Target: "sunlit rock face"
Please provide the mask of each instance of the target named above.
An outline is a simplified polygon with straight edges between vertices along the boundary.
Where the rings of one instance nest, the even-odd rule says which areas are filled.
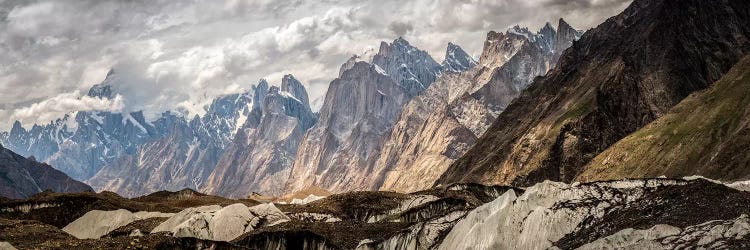
[[[744,24],[750,20],[750,14],[745,11],[749,6],[747,1],[724,1],[713,5],[702,1],[688,0],[675,4],[671,1],[634,1],[622,13],[587,31],[569,48],[564,50],[554,69],[536,80],[512,102],[503,111],[474,146],[453,163],[438,180],[437,184],[460,182],[471,182],[527,186],[546,180],[571,182],[584,172],[586,165],[612,145],[668,113],[689,95],[708,88],[718,80],[750,51],[750,28]],[[642,165],[627,164],[628,168],[664,169],[664,164],[654,164],[646,159]],[[568,27],[568,32],[558,32],[558,37],[576,37]],[[695,174],[710,173],[697,168],[691,167]],[[710,154],[697,150],[696,157]],[[595,172],[586,180],[597,180]]]
[[[202,190],[208,193],[231,197],[246,197],[254,192],[270,195],[281,195],[291,172],[292,165],[296,157],[299,144],[304,139],[304,134],[317,120],[317,116],[311,111],[306,90],[303,85],[292,76],[287,74],[282,80],[281,88],[274,86],[267,89],[261,85],[255,89],[255,96],[260,105],[260,109],[253,109],[251,117],[238,131],[232,142],[222,155]]]
[[[555,64],[553,46],[556,32],[549,24],[537,33],[533,33],[524,28],[514,27],[504,33],[490,32],[487,36],[479,64],[463,72],[444,73],[422,94],[413,99],[406,105],[387,140],[379,158],[372,167],[375,173],[372,178],[377,180],[373,188],[403,192],[411,192],[429,188],[452,163],[466,152],[482,136],[498,115],[517,96],[538,76],[543,75]],[[447,54],[456,54],[457,49],[455,45],[449,45]]]
[[[0,197],[15,199],[27,198],[38,193],[48,190],[59,192],[79,192],[92,191],[91,187],[75,180],[46,164],[38,162],[32,158],[26,158],[10,150],[5,148],[0,144],[0,177]],[[33,208],[32,207],[17,209],[22,211]],[[43,206],[55,206],[52,204],[46,204]]]
[[[369,166],[374,163],[382,147],[386,136],[390,132],[404,105],[413,97],[428,88],[442,72],[441,66],[426,53],[412,46],[404,39],[398,39],[391,43],[382,43],[379,52],[373,56],[372,61],[362,61],[360,57],[356,57],[343,65],[341,75],[330,84],[317,124],[308,131],[299,147],[298,154],[285,190],[289,193],[314,185],[334,192],[349,190],[370,190],[376,180],[370,177],[372,170]]]

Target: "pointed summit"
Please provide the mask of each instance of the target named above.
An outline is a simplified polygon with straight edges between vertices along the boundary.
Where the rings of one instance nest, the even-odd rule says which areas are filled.
[[[479,62],[483,66],[489,68],[493,68],[501,66],[507,62],[521,47],[528,40],[523,36],[517,35],[513,35],[509,33],[503,33],[492,31],[490,31],[487,35]]]
[[[515,25],[515,26],[511,28],[506,31],[506,35],[515,35],[523,37],[530,41],[535,41],[536,38],[534,33],[533,33],[526,27],[520,27],[519,25]]]
[[[555,30],[553,26],[552,26],[550,22],[546,22],[544,28],[543,26],[542,30],[553,30],[553,31]]]
[[[110,99],[114,97],[114,93],[111,86],[115,81],[117,77],[115,73],[114,69],[110,69],[107,74],[105,78],[101,83],[93,85],[89,90],[87,95],[91,97],[103,98]]]
[[[562,18],[560,18],[558,22],[558,27],[554,45],[553,50],[556,55],[555,62],[565,49],[570,47],[574,41],[580,39],[582,32],[575,29]]]
[[[305,88],[302,83],[295,79],[293,75],[287,73],[282,79],[281,90],[289,93],[298,100],[305,106],[309,106],[309,98]]]
[[[108,78],[114,77],[115,73],[115,70],[112,68],[111,68],[106,75],[105,79],[110,79]]]
[[[393,45],[397,45],[405,47],[411,47],[410,43],[402,37],[398,37],[398,38],[394,40]]]
[[[364,62],[371,63],[373,58],[376,53],[373,48],[369,48],[360,54],[356,54],[349,58],[347,62],[342,65],[339,72],[339,77],[341,77],[346,70],[351,69],[354,65],[355,63],[360,62]]]
[[[537,44],[545,51],[551,52],[554,51],[555,41],[557,32],[556,31],[551,24],[552,23],[547,22],[543,28],[537,33]]]
[[[477,65],[477,62],[470,56],[460,47],[450,42],[449,43],[446,52],[445,59],[442,64],[444,71],[451,72],[462,72],[468,70]]]
[[[253,95],[253,110],[257,110],[260,111],[265,98],[269,91],[269,85],[266,79],[260,79],[258,85],[253,87],[254,94]]]
[[[438,76],[442,72],[442,68],[428,53],[413,46],[401,36],[391,43],[382,42],[379,51],[373,58],[372,63],[380,68],[400,86],[405,89],[410,96],[416,96],[432,84]]]
[[[23,127],[20,121],[16,120],[13,124],[11,129],[10,132],[10,136],[19,135],[23,134],[27,132]]]

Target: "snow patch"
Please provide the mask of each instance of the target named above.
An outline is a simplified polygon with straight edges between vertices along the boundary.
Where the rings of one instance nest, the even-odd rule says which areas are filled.
[[[294,204],[301,205],[307,204],[311,202],[325,198],[325,196],[317,196],[313,194],[311,194],[306,197],[307,198],[302,199],[298,199],[296,198],[291,201],[290,204]]]

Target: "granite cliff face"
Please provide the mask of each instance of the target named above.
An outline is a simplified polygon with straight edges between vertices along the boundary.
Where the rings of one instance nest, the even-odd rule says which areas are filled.
[[[252,120],[248,120],[239,131],[230,145],[222,155],[203,188],[204,192],[230,197],[246,197],[253,192],[277,196],[282,194],[296,156],[298,147],[303,138],[305,132],[317,121],[309,105],[308,96],[304,86],[291,75],[287,75],[282,80],[281,89],[274,86],[267,90],[262,86],[255,89],[255,96],[263,96],[258,99],[261,108],[260,118],[257,123]]]
[[[476,60],[469,55],[459,46],[449,42],[445,55],[445,59],[441,65],[444,72],[451,72],[458,73],[469,70],[478,64]]]
[[[372,189],[374,180],[370,175],[387,135],[391,130],[403,107],[411,98],[423,92],[442,73],[442,67],[425,52],[410,45],[406,40],[400,38],[390,43],[382,43],[377,54],[372,55],[371,61],[366,61],[370,55],[355,56],[342,66],[340,76],[330,84],[317,124],[308,131],[299,147],[294,165],[285,189],[285,193],[292,193],[311,186],[318,186],[330,191],[361,190]]]
[[[402,107],[410,99],[407,90],[397,84],[388,74],[375,64],[364,62],[356,62],[351,68],[343,72],[342,76],[330,84],[318,123],[309,130],[299,147],[296,160],[286,187],[287,194],[315,185],[328,190],[345,190],[363,187],[366,179],[368,162],[374,161],[382,145],[385,133],[389,132]]]
[[[403,191],[415,191],[429,187],[450,164],[464,153],[504,109],[535,77],[545,74],[549,69],[554,52],[552,48],[556,38],[554,28],[544,29],[538,33],[533,33],[524,28],[515,27],[504,33],[489,32],[480,61],[476,62],[458,46],[449,43],[441,70],[437,70],[429,57],[400,38],[390,44],[382,44],[379,52],[373,56],[372,63],[365,62],[367,56],[353,58],[343,65],[338,84],[354,85],[353,81],[362,81],[362,85],[381,80],[373,79],[374,73],[380,74],[377,78],[390,78],[405,94],[404,98],[399,97],[387,102],[388,107],[374,106],[366,101],[389,95],[380,90],[360,87],[346,87],[356,90],[354,95],[365,100],[354,102],[347,99],[335,83],[330,87],[319,122],[309,133],[301,146],[295,167],[286,190],[290,192],[315,184],[331,191],[368,190],[381,189]],[[378,114],[385,116],[371,120],[364,114]],[[435,79],[435,83],[423,84]]]
[[[373,178],[379,178],[373,188],[403,192],[410,192],[425,189],[431,186],[449,166],[453,162],[466,152],[485,131],[503,109],[536,77],[545,74],[554,63],[552,58],[554,53],[551,46],[555,41],[555,30],[548,23],[539,33],[530,33],[526,28],[515,27],[503,33],[489,32],[478,66],[465,72],[449,73],[444,74],[421,95],[415,98],[406,105],[374,167],[376,174]]]
[[[376,65],[386,73],[396,84],[404,89],[409,97],[416,96],[429,87],[441,73],[443,69],[427,52],[418,49],[402,38],[398,38],[391,43],[381,42],[380,48],[377,54],[372,57],[372,64]]]
[[[18,199],[27,198],[38,193],[49,190],[56,192],[78,192],[93,191],[90,187],[69,177],[63,173],[46,164],[38,162],[32,158],[28,159],[9,150],[0,145],[0,197]]]
[[[635,1],[625,11],[586,33],[569,49],[564,52],[556,68],[533,84],[509,105],[473,148],[449,167],[436,183],[467,182],[530,184],[546,180],[571,181],[583,171],[583,166],[609,146],[664,114],[672,107],[692,92],[706,88],[720,77],[750,49],[750,27],[742,25],[750,20],[749,2],[743,1],[706,2],[693,0],[677,2],[676,1]]]
[[[135,196],[163,190],[174,191],[189,188],[197,190],[204,187],[209,177],[219,162],[226,149],[234,145],[235,138],[246,124],[254,124],[262,118],[263,111],[255,108],[254,101],[258,100],[262,102],[270,93],[266,82],[262,79],[258,86],[253,86],[251,91],[218,97],[208,106],[206,114],[194,117],[189,121],[179,115],[167,112],[154,122],[154,126],[166,131],[164,135],[140,146],[134,154],[123,156],[109,164],[86,182],[96,189],[112,191],[127,196]],[[274,87],[277,95],[279,87]]]

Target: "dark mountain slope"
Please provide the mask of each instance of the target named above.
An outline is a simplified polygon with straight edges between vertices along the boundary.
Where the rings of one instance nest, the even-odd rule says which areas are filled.
[[[58,192],[76,192],[93,191],[88,185],[74,180],[68,176],[46,164],[37,162],[33,158],[29,159],[23,157],[7,149],[0,145],[0,196],[11,198],[25,198],[47,190],[52,190]]]
[[[750,49],[750,2],[741,0],[706,1],[696,0],[636,0],[622,13],[583,35],[580,41],[564,52],[555,69],[535,82],[501,114],[494,124],[472,149],[448,169],[436,183],[468,181],[488,183],[525,185],[547,179],[567,181],[573,180],[591,159],[617,141],[666,113],[669,109],[691,93],[705,88],[718,79]]]
[[[584,180],[613,179],[653,176],[679,176],[702,175],[713,179],[730,180],[745,180],[750,178],[750,154],[746,153],[750,145],[750,57],[746,57],[721,79],[712,85],[708,90],[691,95],[676,106],[669,113],[629,136],[621,140],[592,160],[585,170],[578,178]]]

